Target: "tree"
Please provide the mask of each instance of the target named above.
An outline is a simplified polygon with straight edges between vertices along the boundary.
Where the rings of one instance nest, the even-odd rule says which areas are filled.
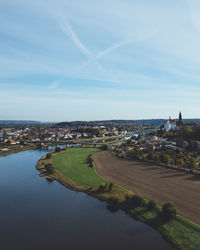
[[[196,152],[200,152],[200,142],[196,140],[194,140],[190,142],[190,147],[192,151]]]
[[[61,152],[61,148],[60,147],[56,147],[55,150],[55,152]]]
[[[51,165],[53,164],[47,164],[46,163],[45,168],[48,174],[53,174],[55,170],[53,166]]]
[[[102,183],[99,185],[99,189],[98,187],[99,191],[103,192],[104,190],[105,192],[106,187],[107,187],[106,183]]]
[[[154,158],[154,153],[152,152],[150,152],[147,157],[149,160],[153,160]]]
[[[46,154],[46,159],[49,159],[53,156],[49,153]]]
[[[138,206],[140,206],[144,204],[144,200],[141,196],[137,195],[134,195],[131,200],[133,204],[133,205],[137,207]]]
[[[148,203],[148,208],[151,210],[155,208],[156,206],[156,201],[154,200],[150,200]]]
[[[167,154],[161,153],[159,159],[160,157],[160,161],[165,164],[169,164],[171,161],[171,156]]]
[[[110,182],[112,183],[109,183],[109,188],[108,186],[109,191],[112,191],[114,187],[114,183]]]
[[[153,159],[155,162],[159,162],[160,158],[158,153],[155,153],[153,157]]]
[[[109,150],[109,149],[108,145],[104,144],[104,146],[103,144],[101,148],[103,149],[101,150]]]
[[[196,159],[192,157],[189,159],[189,167],[191,171],[195,168],[196,168],[197,162],[196,164]]]
[[[9,145],[11,144],[11,141],[9,140],[7,140],[6,144]]]
[[[132,159],[136,159],[137,160],[138,158],[139,160],[142,155],[142,151],[138,148],[134,148],[133,150],[127,152],[128,157],[130,157]]]
[[[126,197],[126,201],[130,201],[133,197],[134,196],[134,192],[130,191],[129,190],[126,194],[125,199]]]
[[[181,133],[184,139],[189,140],[187,139],[192,139],[193,135],[193,131],[191,127],[183,127],[183,130],[182,128]]]
[[[131,139],[130,138],[127,142],[127,146],[131,147],[134,146],[134,145]]]
[[[182,147],[183,143],[183,137],[182,136],[178,136],[176,139],[176,144],[178,147]]]
[[[162,214],[165,218],[170,219],[174,218],[176,216],[177,212],[177,211],[173,202],[168,202],[164,204],[162,208]]]
[[[184,167],[185,166],[185,162],[183,158],[180,158],[176,160],[176,165],[178,165],[180,167]]]

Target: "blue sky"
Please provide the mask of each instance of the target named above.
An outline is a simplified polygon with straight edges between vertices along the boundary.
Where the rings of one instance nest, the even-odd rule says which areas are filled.
[[[181,109],[184,118],[200,117],[199,107],[200,102],[200,2],[196,0],[108,0],[95,1],[91,0],[33,0],[0,0],[0,119],[26,119],[46,121],[56,121],[122,119],[166,118],[170,115],[175,118]]]

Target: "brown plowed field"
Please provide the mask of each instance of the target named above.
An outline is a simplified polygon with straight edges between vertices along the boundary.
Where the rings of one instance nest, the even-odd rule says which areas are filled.
[[[200,224],[200,176],[191,175],[180,171],[167,169],[154,165],[150,163],[135,161],[130,161],[125,159],[121,159],[114,156],[108,151],[104,151],[96,154],[94,158],[95,163],[97,172],[104,177],[115,183],[120,185],[141,195],[148,199],[153,199],[157,201],[161,205],[168,201],[173,201],[178,209],[178,213]]]

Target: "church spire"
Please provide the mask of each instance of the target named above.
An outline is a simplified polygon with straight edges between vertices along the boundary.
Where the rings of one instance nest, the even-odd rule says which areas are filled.
[[[182,114],[183,113],[179,112],[179,124],[182,124]]]

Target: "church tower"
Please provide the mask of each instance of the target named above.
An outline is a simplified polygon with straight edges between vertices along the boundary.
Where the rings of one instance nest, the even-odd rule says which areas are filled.
[[[179,125],[182,125],[182,113],[180,111],[179,116]]]

